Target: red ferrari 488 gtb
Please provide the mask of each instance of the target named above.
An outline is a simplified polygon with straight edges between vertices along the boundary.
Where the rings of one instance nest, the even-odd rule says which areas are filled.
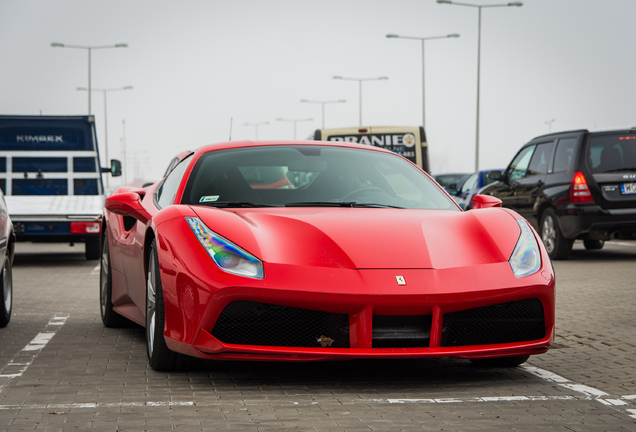
[[[106,327],[118,326],[129,320],[146,327],[148,359],[155,370],[172,370],[181,355],[210,359],[294,361],[432,357],[466,358],[490,366],[515,366],[550,348],[555,332],[555,277],[549,257],[532,227],[514,211],[502,208],[500,200],[477,194],[471,211],[464,212],[426,173],[401,156],[378,148],[358,144],[296,141],[292,142],[230,142],[207,146],[190,153],[180,153],[179,161],[162,181],[142,189],[121,187],[105,200],[100,287],[101,315]]]

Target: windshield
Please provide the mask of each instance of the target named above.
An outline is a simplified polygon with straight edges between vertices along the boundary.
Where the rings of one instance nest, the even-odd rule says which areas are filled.
[[[594,174],[601,173],[628,171],[636,171],[636,135],[625,133],[618,133],[614,134],[592,135],[587,144],[587,151],[586,153],[588,166]]]
[[[440,188],[415,166],[395,155],[376,151],[328,146],[296,146],[287,145],[283,146],[264,146],[213,151],[202,156],[197,162],[188,181],[181,203],[222,207],[285,206],[390,207],[425,209],[445,209],[458,210],[455,204]]]

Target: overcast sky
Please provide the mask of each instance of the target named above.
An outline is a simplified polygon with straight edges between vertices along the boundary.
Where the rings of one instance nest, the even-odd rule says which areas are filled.
[[[426,41],[426,126],[433,173],[474,170],[477,73],[478,8],[439,4],[431,0],[7,0],[0,0],[0,114],[87,115],[88,93],[75,88],[88,86],[88,50],[50,47],[52,42],[95,47],[127,42],[128,48],[92,50],[92,88],[109,89],[133,86],[132,90],[107,92],[108,157],[121,159],[123,142],[127,151],[128,182],[138,175],[146,180],[159,178],[174,153],[225,140],[258,139],[294,139],[294,123],[276,118],[314,120],[296,122],[297,138],[304,139],[321,125],[321,104],[301,103],[301,99],[324,101],[346,99],[347,103],[325,104],[325,127],[357,126],[359,122],[358,82],[332,79],[334,75],[357,78],[389,77],[387,81],[366,81],[362,88],[362,120],[364,125],[422,125],[421,42],[414,40],[386,38],[387,32],[420,38],[458,33],[461,37]],[[525,0],[522,7],[482,8],[481,73],[480,169],[504,167],[523,143],[549,131],[576,129],[598,130],[636,126],[631,96],[636,96],[634,56],[636,0]],[[100,151],[104,158],[105,123],[103,92],[93,92],[92,111],[96,118]],[[499,3],[473,0],[474,5]]]

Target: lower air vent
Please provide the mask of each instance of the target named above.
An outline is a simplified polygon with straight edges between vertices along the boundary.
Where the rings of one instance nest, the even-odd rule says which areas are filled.
[[[211,333],[215,337],[223,343],[247,345],[290,347],[320,347],[349,348],[348,315],[340,314],[247,301],[236,301],[229,304],[220,315]]]
[[[373,316],[373,339],[372,344],[374,348],[395,348],[418,347],[429,347],[432,318],[429,316]]]
[[[537,340],[545,337],[545,328],[543,306],[539,299],[527,299],[511,302],[444,314],[441,346],[448,347],[519,342]]]

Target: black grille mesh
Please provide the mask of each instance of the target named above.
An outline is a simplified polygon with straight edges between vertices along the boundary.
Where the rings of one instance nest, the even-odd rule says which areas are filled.
[[[326,346],[341,348],[349,348],[348,315],[331,313],[248,301],[236,301],[229,304],[220,315],[211,333],[215,337],[222,342],[231,344],[290,347],[322,347],[318,339],[324,336],[323,340]],[[330,345],[328,340],[333,340]]]
[[[537,299],[527,299],[523,300],[449,313],[445,314],[443,320],[443,328],[441,346],[447,347],[518,342],[536,340],[545,337],[545,328],[543,308],[541,301]]]
[[[374,348],[391,348],[414,347],[428,347],[430,341],[432,317],[430,315],[414,316],[381,316],[373,315],[373,339],[372,344]]]

